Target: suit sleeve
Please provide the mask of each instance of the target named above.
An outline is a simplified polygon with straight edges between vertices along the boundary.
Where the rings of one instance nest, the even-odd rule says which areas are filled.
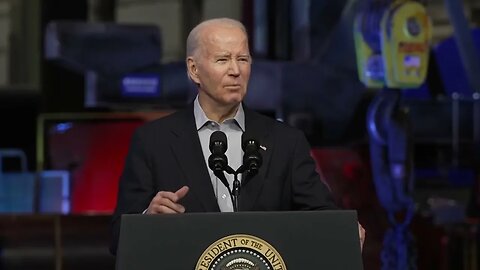
[[[117,205],[111,223],[111,237],[110,250],[112,254],[116,254],[117,247],[119,238],[121,215],[126,214],[140,214],[146,209],[155,193],[155,188],[153,183],[151,163],[145,145],[145,140],[142,136],[141,129],[137,129],[132,138],[130,148],[126,158],[124,169],[120,179],[117,201]]]
[[[315,162],[314,161],[310,154],[310,146],[303,133],[299,132],[296,138],[292,163],[291,179],[293,206],[295,210],[315,210],[338,209],[333,200],[332,194],[326,185],[322,180],[316,170]]]

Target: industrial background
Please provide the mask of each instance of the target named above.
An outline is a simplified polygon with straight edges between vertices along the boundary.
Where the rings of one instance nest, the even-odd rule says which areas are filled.
[[[186,38],[191,28],[202,20],[217,17],[228,17],[243,21],[250,35],[250,49],[254,59],[246,106],[303,130],[309,140],[318,170],[333,192],[336,202],[345,209],[356,209],[367,234],[363,255],[364,269],[432,269],[480,270],[480,0],[437,0],[411,1],[423,6],[431,21],[431,35],[425,55],[426,78],[420,83],[409,87],[371,86],[360,79],[358,46],[355,42],[355,33],[364,38],[367,46],[374,47],[381,38],[381,16],[398,2],[386,0],[17,0],[0,0],[0,269],[115,269],[115,259],[108,251],[110,215],[115,205],[118,180],[133,130],[140,125],[187,106],[195,95],[195,90],[187,78],[184,61]],[[366,21],[357,29],[359,14]],[[407,227],[397,230],[403,222]]]

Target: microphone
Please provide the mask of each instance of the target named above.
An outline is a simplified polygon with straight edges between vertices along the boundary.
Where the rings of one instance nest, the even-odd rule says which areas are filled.
[[[263,160],[262,156],[259,150],[260,146],[258,141],[243,133],[242,136],[242,148],[244,152],[243,161],[243,165],[250,176],[253,176],[257,174],[262,164]]]
[[[227,141],[226,134],[220,131],[216,131],[211,134],[210,140],[209,147],[211,154],[208,160],[208,164],[210,169],[215,173],[224,171],[228,165],[228,160],[225,154],[228,146]]]

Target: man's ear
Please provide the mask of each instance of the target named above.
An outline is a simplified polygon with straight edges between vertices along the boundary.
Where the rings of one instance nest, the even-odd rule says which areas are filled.
[[[200,81],[198,75],[198,69],[195,60],[194,61],[193,57],[188,57],[186,61],[188,75],[193,82],[197,84],[200,84]]]

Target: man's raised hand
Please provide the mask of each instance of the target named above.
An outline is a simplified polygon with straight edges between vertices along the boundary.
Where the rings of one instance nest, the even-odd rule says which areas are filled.
[[[159,191],[151,201],[149,206],[145,214],[168,214],[185,213],[185,207],[178,202],[185,197],[189,190],[189,186],[184,186],[175,192],[163,191]]]

